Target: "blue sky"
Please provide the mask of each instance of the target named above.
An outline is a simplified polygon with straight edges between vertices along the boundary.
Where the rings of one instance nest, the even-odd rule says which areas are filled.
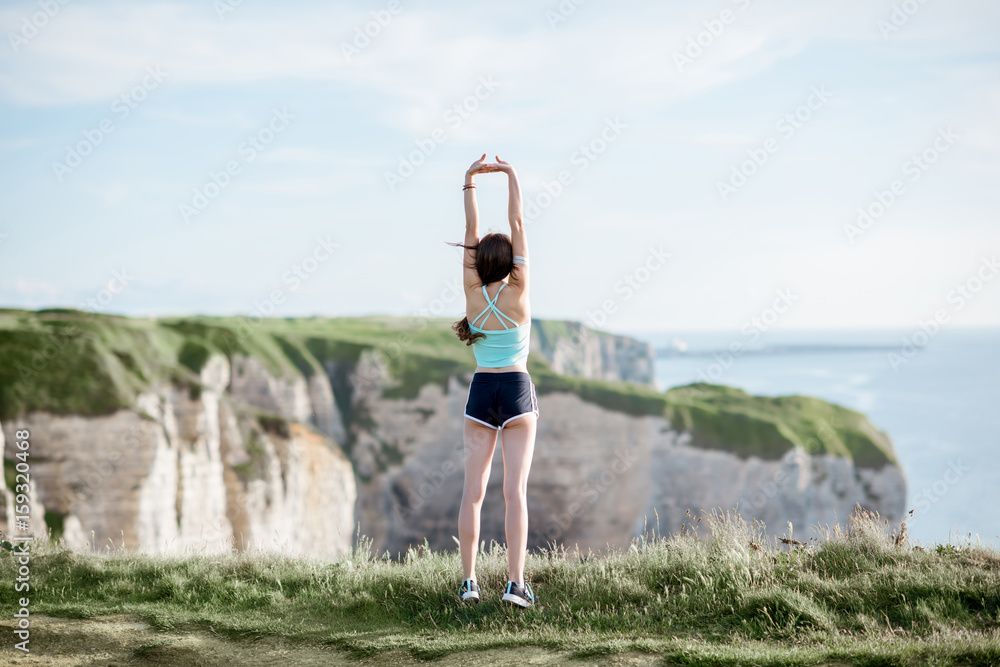
[[[738,329],[791,294],[773,328],[914,327],[944,309],[952,325],[1000,325],[1000,275],[993,266],[1000,249],[1000,46],[1000,4],[985,2],[727,0],[707,3],[587,1],[479,3],[437,2],[110,2],[78,0],[65,4],[16,0],[0,9],[5,44],[0,45],[0,305],[11,307],[83,306],[123,314],[432,315],[461,318],[465,306],[454,294],[461,258],[445,241],[462,241],[462,172],[481,153],[498,154],[517,167],[528,204],[533,317],[581,320],[611,331]],[[506,230],[506,179],[490,173],[479,177],[482,232]],[[858,208],[881,214],[860,228]]]

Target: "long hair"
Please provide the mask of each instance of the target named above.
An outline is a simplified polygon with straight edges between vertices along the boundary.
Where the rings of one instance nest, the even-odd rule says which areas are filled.
[[[518,268],[513,261],[513,246],[509,236],[502,233],[489,233],[482,237],[476,246],[467,246],[461,243],[448,243],[454,246],[475,250],[475,265],[467,267],[476,269],[481,284],[487,285],[501,280]],[[468,346],[487,335],[480,332],[472,332],[467,315],[452,325],[452,329],[460,339]]]

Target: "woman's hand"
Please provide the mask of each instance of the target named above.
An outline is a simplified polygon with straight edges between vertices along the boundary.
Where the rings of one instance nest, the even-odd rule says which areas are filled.
[[[484,153],[481,158],[473,163],[472,164],[465,174],[469,177],[473,176],[478,173],[484,173],[500,171],[499,165],[491,164],[485,162],[486,154]]]
[[[496,170],[511,175],[514,171],[513,167],[507,162],[503,161],[496,155],[497,164],[496,162]]]

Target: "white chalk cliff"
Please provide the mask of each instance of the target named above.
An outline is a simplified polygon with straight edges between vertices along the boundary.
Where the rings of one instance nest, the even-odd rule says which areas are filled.
[[[903,517],[906,482],[899,467],[889,464],[876,469],[859,468],[848,458],[829,455],[811,455],[794,448],[777,460],[738,456],[732,452],[691,447],[691,434],[676,431],[664,417],[632,415],[598,406],[569,391],[540,394],[538,430],[528,488],[530,546],[543,546],[551,540],[588,547],[621,546],[658,520],[661,532],[675,532],[685,520],[685,511],[739,506],[745,518],[760,518],[774,535],[782,535],[791,521],[801,537],[814,524],[845,520],[858,503],[896,522]],[[374,371],[368,367],[352,398],[353,410],[368,416],[364,423],[348,424],[350,450],[359,478],[359,516],[362,532],[373,538],[377,547],[396,553],[427,539],[435,548],[452,548],[464,478],[463,417],[470,375],[452,376],[446,389],[437,384],[426,384],[414,399],[384,399],[380,394],[393,383],[388,377],[373,380]],[[482,539],[503,541],[502,453],[498,442],[482,516]],[[367,364],[363,354],[358,366]]]
[[[221,355],[212,355],[200,373],[201,388],[162,383],[139,395],[134,408],[103,416],[58,415],[36,410],[15,420],[17,428],[29,430],[31,478],[35,485],[33,496],[50,520],[58,518],[67,544],[75,548],[119,546],[146,552],[171,552],[192,549],[216,552],[228,549],[264,549],[337,556],[346,553],[351,543],[356,492],[351,464],[336,444],[308,423],[309,393],[304,379],[282,382],[258,372],[252,360],[242,360],[231,390],[229,362]],[[253,406],[304,417],[292,422],[254,414]],[[14,451],[8,442],[5,465],[11,465]],[[37,533],[43,515],[36,511],[33,526]],[[11,439],[13,423],[3,425]]]
[[[57,414],[37,409],[4,421],[6,467],[13,465],[15,428],[30,430],[33,516],[47,519],[75,549],[121,545],[141,551],[278,549],[336,558],[347,552],[357,531],[372,538],[377,549],[398,552],[427,539],[434,549],[453,549],[464,474],[463,417],[471,371],[454,370],[405,392],[371,347],[350,342],[358,354],[311,360],[315,371],[279,376],[252,355],[213,353],[189,382],[157,381],[138,394],[133,406],[102,415]],[[595,548],[623,544],[659,519],[660,532],[675,532],[685,520],[685,511],[740,506],[744,516],[762,519],[779,536],[792,521],[798,538],[814,524],[844,520],[858,503],[896,522],[904,513],[905,478],[895,463],[864,467],[844,456],[809,454],[797,447],[771,458],[748,453],[737,432],[724,447],[695,446],[690,432],[672,425],[665,416],[609,407],[593,397],[605,389],[576,390],[560,377],[628,380],[650,388],[653,352],[644,344],[615,336],[585,336],[566,343],[550,332],[545,342],[532,342],[560,375],[538,394],[540,419],[528,491],[531,547],[554,541]],[[503,541],[502,454],[498,441],[482,522],[482,539]],[[0,524],[10,533],[13,495],[7,483],[0,506]]]

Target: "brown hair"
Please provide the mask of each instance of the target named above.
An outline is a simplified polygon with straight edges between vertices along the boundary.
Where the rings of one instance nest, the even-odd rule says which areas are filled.
[[[479,277],[481,284],[487,285],[501,280],[513,272],[517,266],[513,261],[513,247],[510,237],[502,233],[489,233],[482,237],[477,245],[469,246],[459,243],[448,243],[454,246],[475,250],[475,265],[467,268],[475,268]],[[459,339],[465,342],[467,346],[472,345],[476,340],[487,337],[482,332],[472,332],[467,315],[461,320],[454,323],[452,327]]]

